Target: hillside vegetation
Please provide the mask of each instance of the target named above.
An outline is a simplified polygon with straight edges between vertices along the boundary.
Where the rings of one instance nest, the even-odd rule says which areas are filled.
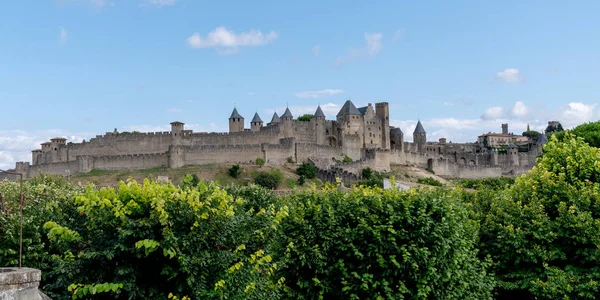
[[[600,151],[567,132],[560,140],[553,136],[532,171],[513,180],[505,179],[458,183],[456,187],[416,188],[405,191],[363,186],[342,192],[332,185],[312,186],[278,197],[271,191],[254,185],[225,187],[186,176],[178,185],[150,180],[120,182],[116,188],[79,187],[57,177],[42,176],[25,182],[26,205],[24,209],[24,265],[43,270],[41,289],[55,299],[103,299],[110,298],[147,299],[515,299],[597,299],[600,291]],[[18,261],[18,184],[4,181],[0,188],[5,200],[0,215],[0,266],[15,266]]]

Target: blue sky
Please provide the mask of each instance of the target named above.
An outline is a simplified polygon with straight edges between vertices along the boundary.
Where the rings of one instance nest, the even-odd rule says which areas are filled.
[[[320,103],[332,117],[347,98],[359,105],[385,101],[390,103],[392,124],[401,127],[409,139],[417,119],[421,119],[431,141],[443,136],[454,141],[474,141],[481,132],[499,131],[501,123],[508,122],[511,131],[522,132],[528,122],[536,129],[543,129],[549,120],[559,120],[567,127],[598,119],[600,52],[600,2],[594,1],[339,1],[205,1],[180,0],[24,0],[5,2],[0,12],[0,96],[2,116],[0,120],[0,168],[13,167],[15,161],[30,160],[30,152],[50,137],[63,136],[77,142],[111,130],[168,130],[168,123],[175,120],[183,121],[196,131],[224,131],[234,103],[248,122],[256,110],[266,122],[274,110],[282,112],[287,103],[295,115],[313,111]]]

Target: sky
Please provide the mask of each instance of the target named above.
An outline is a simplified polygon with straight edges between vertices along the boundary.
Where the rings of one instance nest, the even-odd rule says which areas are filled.
[[[314,112],[319,103],[331,120],[348,98],[358,106],[379,102],[390,103],[390,124],[402,128],[409,142],[418,119],[422,120],[430,141],[443,137],[454,142],[473,142],[481,133],[501,131],[501,123],[509,123],[509,131],[521,134],[530,123],[532,129],[543,130],[551,120],[558,120],[567,128],[599,119],[600,59],[600,1],[479,1],[223,1],[167,0],[21,0],[3,2],[0,11],[0,169],[13,168],[16,161],[31,161],[31,151],[52,137],[61,136],[75,143],[111,131],[168,131],[170,121],[186,122],[186,129],[215,132],[228,131],[228,118],[234,106],[246,119],[246,127],[256,111],[267,123],[275,110],[281,115],[287,105],[295,116]]]

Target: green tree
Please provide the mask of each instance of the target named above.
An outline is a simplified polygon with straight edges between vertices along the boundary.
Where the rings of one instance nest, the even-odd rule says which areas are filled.
[[[240,166],[236,164],[237,165],[232,165],[232,167],[228,169],[229,175],[234,178],[237,178],[241,172],[241,170]]]
[[[546,127],[545,132],[545,133],[549,135],[555,133],[559,132],[564,131],[563,127],[561,123],[557,123],[559,124],[555,126],[550,125],[550,124]]]
[[[590,146],[598,148],[600,147],[600,120],[595,122],[591,122],[579,125],[570,131],[573,135],[583,138],[585,142],[587,142]],[[563,140],[565,135],[566,131],[562,131],[555,134],[559,140]]]
[[[309,163],[304,163],[296,169],[296,174],[302,176],[306,178],[311,179],[315,178],[317,174],[317,168],[313,165]]]
[[[528,131],[526,131],[521,134],[526,137],[527,137],[532,140],[533,143],[537,142],[541,134],[540,132],[532,130]]]
[[[298,121],[306,122],[310,122],[312,119],[313,115],[311,114],[305,114],[297,118]]]
[[[256,165],[258,165],[260,167],[264,166],[265,162],[265,160],[264,159],[259,157],[259,159],[258,157],[255,161]]]
[[[265,188],[273,190],[277,188],[281,182],[283,176],[279,174],[276,172],[270,171],[272,172],[261,172],[257,173],[254,179],[255,184],[256,184]]]
[[[567,132],[562,143],[553,135],[549,143],[544,146],[544,152],[534,168],[525,175],[517,178],[514,183],[505,190],[493,194],[486,191],[474,211],[488,212],[482,216],[481,236],[483,255],[491,255],[495,263],[493,270],[499,279],[498,292],[501,297],[513,297],[517,299],[596,299],[600,292],[600,152],[598,148],[591,147],[579,138]]]
[[[470,219],[468,207],[452,191],[427,189],[402,192],[394,189],[384,190],[378,188],[358,187],[347,193],[330,186],[321,192],[307,191],[290,196],[290,216],[281,222],[277,244],[281,246],[278,256],[285,256],[285,262],[279,273],[287,282],[287,299],[491,299],[494,277],[486,272],[487,263],[478,260],[476,246],[478,224]]]

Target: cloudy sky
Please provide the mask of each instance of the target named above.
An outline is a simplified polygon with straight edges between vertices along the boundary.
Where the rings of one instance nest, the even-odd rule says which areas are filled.
[[[266,122],[275,110],[281,114],[287,105],[295,115],[313,112],[319,103],[330,118],[349,97],[358,106],[381,101],[390,102],[392,124],[401,127],[409,139],[418,118],[422,121],[431,141],[443,136],[454,142],[474,141],[480,133],[500,130],[501,123],[508,122],[510,131],[520,134],[529,122],[534,129],[542,130],[549,120],[559,120],[566,128],[599,118],[600,41],[598,37],[600,1],[466,1],[234,1],[153,0],[24,0],[3,2],[0,20],[0,168],[14,167],[14,161],[30,161],[30,152],[51,137],[62,136],[77,142],[114,129],[147,131],[168,130],[168,122],[179,120],[198,131],[226,131],[228,116],[235,105],[248,122],[257,111]]]

